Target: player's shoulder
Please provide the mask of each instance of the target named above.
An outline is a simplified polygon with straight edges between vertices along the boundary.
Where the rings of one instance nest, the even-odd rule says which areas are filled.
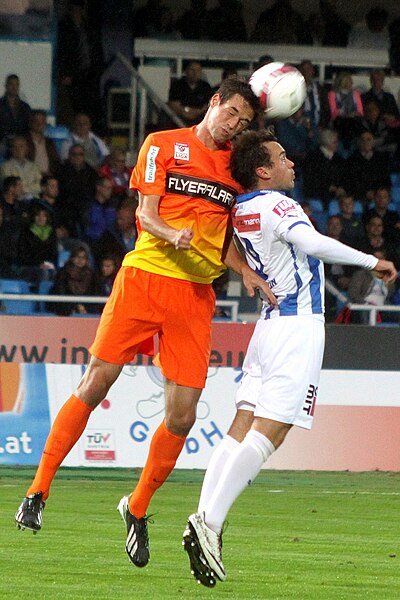
[[[294,211],[300,209],[299,203],[287,196],[282,192],[278,190],[258,190],[242,194],[237,197],[237,206],[243,211],[252,210],[256,207],[260,212],[273,212],[279,216],[283,216],[290,210]]]
[[[298,216],[304,213],[297,201],[281,193],[278,193],[273,197],[269,207],[273,214],[280,218],[283,218],[287,216]]]
[[[148,135],[146,139],[156,142],[163,142],[161,143],[170,142],[178,142],[178,144],[180,140],[187,140],[193,135],[192,128],[175,128],[177,129],[172,129],[153,132]]]

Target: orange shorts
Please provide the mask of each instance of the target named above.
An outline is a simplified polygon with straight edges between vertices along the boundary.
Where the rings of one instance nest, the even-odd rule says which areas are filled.
[[[179,385],[202,389],[205,385],[211,348],[211,323],[215,307],[215,295],[211,285],[195,283],[159,275],[131,267],[121,267],[114,283],[112,292],[104,308],[93,344],[89,350],[96,358],[115,364],[123,364],[131,362],[138,353],[153,354],[153,337],[156,333],[159,338],[159,362],[164,376]]]

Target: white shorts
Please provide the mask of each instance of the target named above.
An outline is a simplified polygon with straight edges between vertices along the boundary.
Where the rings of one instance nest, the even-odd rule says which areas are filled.
[[[325,337],[324,321],[321,315],[307,316],[280,317],[258,321],[251,339],[243,364],[243,376],[236,394],[236,405],[238,409],[250,410],[257,416],[310,429],[312,424],[323,357]]]

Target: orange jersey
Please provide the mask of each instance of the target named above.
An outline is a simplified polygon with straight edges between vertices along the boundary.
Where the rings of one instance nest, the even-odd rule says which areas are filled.
[[[144,195],[160,195],[159,215],[167,224],[178,230],[188,227],[192,228],[194,232],[190,250],[176,250],[173,245],[162,240],[139,228],[139,236],[134,250],[126,255],[123,265],[136,267],[143,270],[167,276],[199,283],[210,283],[222,273],[225,268],[222,262],[222,252],[231,208],[241,188],[231,177],[229,167],[231,149],[217,150],[210,150],[196,137],[195,127],[158,132],[149,135],[142,146],[136,166],[131,176],[130,187],[138,190]]]

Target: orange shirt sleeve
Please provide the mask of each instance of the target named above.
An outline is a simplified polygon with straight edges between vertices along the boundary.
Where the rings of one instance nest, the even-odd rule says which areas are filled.
[[[166,173],[164,150],[161,145],[156,143],[153,135],[149,135],[144,142],[139,153],[137,163],[132,173],[130,181],[130,188],[135,189],[146,195],[154,195],[161,196],[165,195]]]

